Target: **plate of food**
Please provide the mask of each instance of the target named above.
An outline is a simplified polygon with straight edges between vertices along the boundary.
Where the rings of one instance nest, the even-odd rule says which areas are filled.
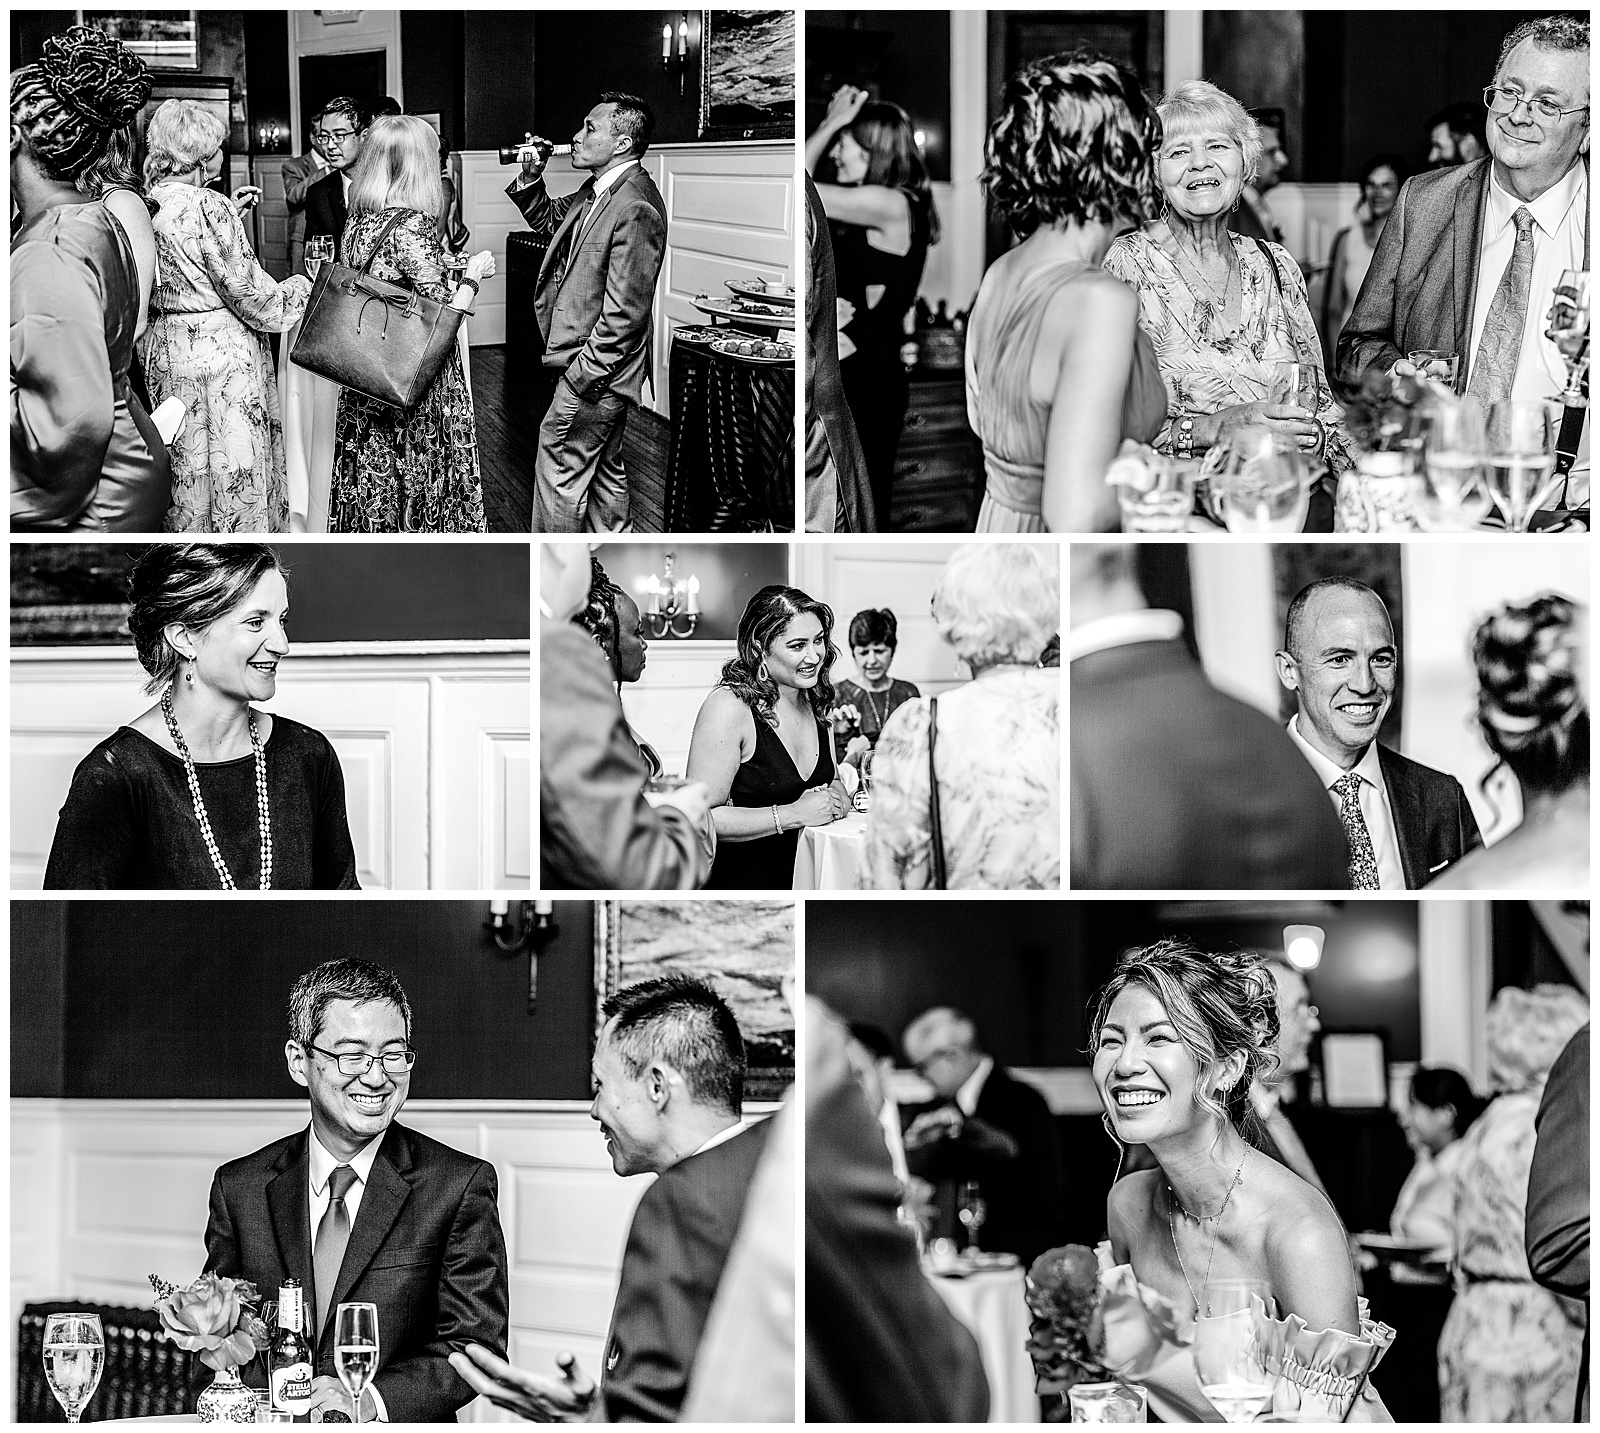
[[[725,280],[728,288],[737,295],[760,302],[793,307],[796,301],[796,291],[793,285],[783,285],[759,279]]]
[[[792,304],[788,307],[741,297],[728,298],[720,296],[698,295],[692,301],[694,307],[703,313],[725,318],[744,325],[780,329],[792,329],[796,328],[795,309]]]
[[[710,326],[684,325],[673,330],[674,340],[700,345],[709,345],[726,334],[727,330]]]
[[[723,336],[715,340],[711,345],[713,352],[755,363],[773,365],[794,363],[795,350],[791,344],[769,341],[758,338],[739,338]]]

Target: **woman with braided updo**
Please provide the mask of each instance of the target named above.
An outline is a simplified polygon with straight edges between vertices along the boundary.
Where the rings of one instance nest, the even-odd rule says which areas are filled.
[[[1497,762],[1480,784],[1484,789],[1502,766],[1510,771],[1521,789],[1521,823],[1493,845],[1470,853],[1431,885],[1430,889],[1495,889],[1504,888],[1587,889],[1590,877],[1590,721],[1579,671],[1587,638],[1584,610],[1563,596],[1548,594],[1525,605],[1508,603],[1482,621],[1471,640],[1479,687],[1477,706],[1478,727]]]
[[[647,643],[644,638],[642,615],[637,605],[625,590],[611,581],[596,556],[591,551],[591,585],[585,607],[572,619],[588,633],[606,656],[618,687],[619,699],[621,684],[639,682],[646,664]],[[663,774],[663,764],[659,755],[649,744],[640,740],[624,716],[628,736],[638,750],[652,781]]]
[[[986,141],[984,181],[994,211],[1021,240],[986,272],[971,314],[965,355],[967,411],[973,429],[983,443],[987,488],[976,529],[987,532],[1115,530],[1119,505],[1103,477],[1124,439],[1150,441],[1165,418],[1166,399],[1153,349],[1138,328],[1135,291],[1102,271],[1102,262],[1118,234],[1156,211],[1156,186],[1152,156],[1161,124],[1131,71],[1107,57],[1082,49],[1036,61],[1009,79]]]
[[[170,496],[167,450],[128,382],[140,312],[141,274],[128,236],[106,205],[86,197],[77,184],[107,153],[147,100],[152,84],[143,63],[101,31],[79,26],[45,40],[41,60],[11,75],[11,185],[17,216],[13,231],[10,283],[12,530],[158,532]]]
[[[1299,1318],[1309,1332],[1287,1340],[1282,1390],[1337,1388],[1357,1397],[1341,1380],[1370,1353],[1345,1231],[1327,1198],[1266,1152],[1271,1144],[1250,1103],[1251,1084],[1274,1071],[1279,1030],[1275,985],[1260,953],[1208,954],[1176,939],[1125,953],[1090,1007],[1090,1054],[1107,1130],[1119,1146],[1144,1145],[1157,1163],[1117,1179],[1107,1199],[1108,1259],[1121,1267],[1121,1279],[1170,1302],[1180,1327],[1205,1313],[1205,1287],[1210,1281],[1248,1279],[1264,1283],[1269,1315]],[[1110,1349],[1108,1364],[1126,1354],[1137,1367],[1121,1373],[1143,1383],[1162,1421],[1215,1421],[1217,1415],[1200,1388],[1192,1356],[1178,1340],[1164,1353],[1153,1330],[1148,1347]],[[1369,1386],[1351,1421],[1383,1417]],[[1344,1409],[1319,1406],[1336,1423]]]

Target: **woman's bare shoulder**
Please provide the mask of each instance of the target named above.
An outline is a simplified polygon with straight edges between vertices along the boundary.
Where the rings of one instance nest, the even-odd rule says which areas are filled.
[[[1160,1169],[1146,1169],[1132,1172],[1113,1183],[1107,1199],[1108,1214],[1122,1221],[1125,1227],[1140,1223],[1149,1216],[1162,1183],[1162,1175]]]
[[[708,694],[701,706],[698,721],[718,730],[738,730],[748,725],[753,731],[753,714],[747,703],[728,687],[718,685]]]

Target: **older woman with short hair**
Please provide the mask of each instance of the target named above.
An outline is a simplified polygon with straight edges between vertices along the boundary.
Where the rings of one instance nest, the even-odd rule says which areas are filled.
[[[1139,324],[1154,345],[1168,397],[1168,412],[1154,446],[1183,458],[1226,449],[1239,431],[1263,427],[1286,437],[1310,454],[1323,452],[1336,472],[1351,466],[1339,410],[1323,377],[1316,412],[1272,400],[1274,364],[1293,360],[1323,370],[1321,348],[1298,265],[1280,245],[1229,233],[1228,221],[1255,172],[1262,149],[1258,127],[1237,100],[1204,80],[1180,83],[1158,106],[1164,131],[1155,166],[1165,205],[1160,216],[1116,240],[1105,257],[1105,270],[1139,290]]]
[[[154,218],[159,278],[150,301],[150,321],[139,347],[152,404],[176,396],[186,408],[182,425],[171,445],[173,496],[164,526],[169,532],[264,533],[289,530],[286,466],[273,361],[267,333],[285,331],[302,317],[311,282],[300,275],[278,282],[258,264],[235,203],[207,187],[222,171],[228,131],[223,119],[194,100],[167,100],[155,111],[146,134],[145,182],[159,209]]]
[[[965,544],[945,565],[930,604],[937,628],[971,673],[972,681],[933,699],[914,698],[898,708],[883,727],[875,751],[862,886],[874,889],[1057,889],[1060,884],[1060,672],[1035,666],[1060,624],[1059,550],[1042,544]]]

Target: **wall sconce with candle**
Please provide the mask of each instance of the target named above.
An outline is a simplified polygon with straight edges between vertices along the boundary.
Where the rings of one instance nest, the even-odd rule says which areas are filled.
[[[257,153],[267,153],[277,151],[288,133],[284,127],[276,121],[267,121],[256,126]]]
[[[526,950],[529,958],[528,1012],[534,1014],[537,1004],[538,961],[545,948],[559,932],[553,913],[553,903],[547,900],[517,902],[517,914],[512,914],[510,901],[494,898],[490,903],[490,915],[483,928],[489,932],[496,950],[502,957],[512,957]]]
[[[679,78],[680,97],[685,93],[685,83],[688,64],[688,40],[689,30],[687,14],[682,14],[675,28],[669,19],[662,25],[662,44],[661,63],[663,70],[670,71],[676,66]]]
[[[669,637],[684,639],[692,637],[698,624],[700,581],[693,573],[686,578],[679,578],[674,573],[675,553],[669,551],[664,557],[664,574],[651,574],[644,588],[648,598],[644,614],[651,636],[657,639]]]

